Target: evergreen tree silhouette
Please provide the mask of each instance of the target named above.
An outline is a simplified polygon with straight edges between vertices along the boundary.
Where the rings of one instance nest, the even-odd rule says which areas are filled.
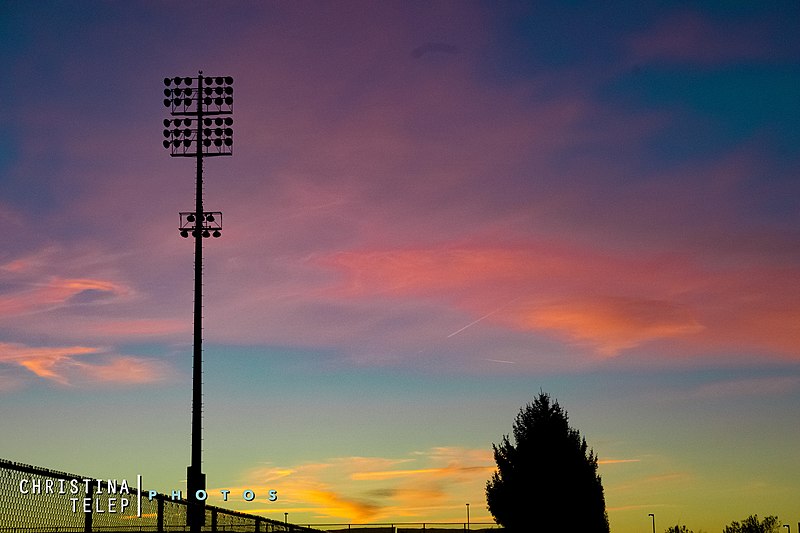
[[[513,425],[514,445],[506,434],[499,445],[492,444],[497,470],[486,484],[487,507],[497,523],[514,532],[550,532],[562,530],[569,523],[569,529],[589,533],[609,533],[609,527],[601,479],[597,472],[597,457],[577,431],[569,426],[567,413],[547,394],[541,391],[534,401],[520,410]]]

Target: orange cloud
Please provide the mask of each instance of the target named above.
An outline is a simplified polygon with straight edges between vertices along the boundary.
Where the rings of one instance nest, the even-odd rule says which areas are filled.
[[[683,336],[700,332],[704,329],[686,308],[664,301],[624,298],[600,298],[593,300],[563,302],[551,305],[545,305],[521,312],[511,320],[519,320],[522,326],[537,329],[544,329],[561,332],[572,339],[593,345],[601,355],[612,356],[625,349],[639,345],[652,340]]]
[[[59,371],[59,367],[71,363],[76,356],[98,353],[100,349],[80,346],[53,348],[32,348],[16,344],[0,343],[0,362],[18,364],[38,376],[55,381],[62,384],[67,384],[68,380]]]
[[[360,457],[339,457],[320,463],[309,463],[284,467],[271,466],[254,469],[246,475],[248,489],[257,490],[278,489],[281,501],[295,513],[314,521],[332,521],[371,522],[383,520],[432,520],[453,521],[462,518],[465,501],[477,501],[483,498],[484,485],[494,467],[491,450],[477,450],[454,447],[442,447],[414,453],[402,458]],[[477,522],[485,512],[476,506],[474,517]]]
[[[102,348],[80,346],[64,347],[29,347],[18,344],[0,343],[0,364],[8,364],[21,366],[37,376],[64,385],[103,383],[128,384],[141,384],[163,380],[172,374],[171,369],[163,362],[146,358],[107,354]]]
[[[598,464],[603,465],[617,464],[630,463],[637,463],[641,461],[640,459],[607,459],[605,460],[597,460]]]
[[[362,500],[347,498],[336,492],[327,490],[308,490],[300,493],[308,503],[315,507],[315,511],[321,513],[334,516],[346,517],[355,522],[370,522],[380,514],[381,508],[379,504],[366,500]]]
[[[403,478],[422,476],[427,477],[448,476],[457,475],[463,473],[471,473],[475,471],[488,472],[494,471],[492,466],[477,466],[469,467],[449,466],[451,467],[408,470],[398,470],[378,472],[358,472],[351,475],[351,479],[356,480],[381,480]]]

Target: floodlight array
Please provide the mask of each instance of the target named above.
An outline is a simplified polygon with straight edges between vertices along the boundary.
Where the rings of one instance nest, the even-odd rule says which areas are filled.
[[[173,156],[196,156],[196,145],[200,142],[204,155],[231,155],[233,143],[233,120],[230,116],[222,117],[217,116],[212,118],[206,117],[200,120],[202,126],[198,132],[198,118],[188,118],[164,119],[163,123],[165,127],[163,131],[164,140],[163,145],[165,149],[170,149]]]
[[[198,107],[204,115],[215,114],[231,114],[233,110],[233,78],[229,76],[223,77],[201,76],[195,77],[183,77],[165,78],[164,105],[170,109],[172,115],[198,115]]]
[[[164,148],[170,150],[171,156],[209,156],[232,155],[233,139],[233,120],[230,116],[233,112],[233,78],[229,76],[204,76],[200,72],[197,77],[182,77],[164,78],[164,103],[174,118],[164,120]]]

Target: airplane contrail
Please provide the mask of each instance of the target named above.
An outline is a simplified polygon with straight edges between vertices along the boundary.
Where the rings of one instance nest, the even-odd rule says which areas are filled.
[[[478,323],[495,314],[515,302],[519,297],[512,300],[506,304],[477,319],[456,331],[448,335],[447,338],[450,338],[462,332],[472,326]]]
[[[448,339],[462,332],[472,326],[480,322],[496,313],[502,309],[501,307],[477,319],[447,336]]]

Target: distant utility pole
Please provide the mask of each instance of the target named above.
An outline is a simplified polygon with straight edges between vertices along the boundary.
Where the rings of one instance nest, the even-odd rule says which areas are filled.
[[[163,145],[173,157],[196,157],[196,186],[195,211],[180,212],[179,232],[182,237],[188,238],[191,233],[195,243],[194,262],[194,313],[191,442],[191,463],[187,470],[187,524],[192,532],[199,532],[205,523],[205,475],[202,471],[202,300],[202,243],[204,238],[221,236],[222,226],[222,213],[217,211],[205,211],[203,205],[203,157],[232,155],[233,137],[233,78],[204,76],[201,70],[196,77],[183,77],[165,78],[164,103],[173,118],[164,120],[164,138]]]

